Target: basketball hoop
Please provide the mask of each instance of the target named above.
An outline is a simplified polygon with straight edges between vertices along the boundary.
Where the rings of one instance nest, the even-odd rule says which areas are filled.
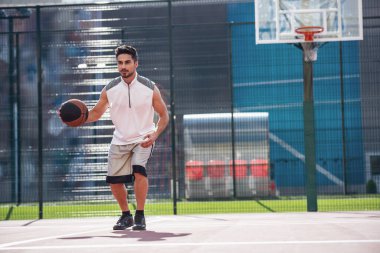
[[[305,42],[313,42],[314,40],[314,35],[318,33],[320,33],[324,31],[323,27],[317,26],[303,26],[305,27],[300,27],[295,29],[295,32],[299,34],[303,34],[305,39]]]
[[[314,41],[314,35],[318,33],[320,33],[324,31],[323,27],[317,26],[303,26],[305,27],[300,27],[296,29],[295,30],[296,33],[305,35],[304,36],[304,42],[300,43],[303,49],[304,55],[304,61],[307,62],[312,62],[317,60],[317,52],[320,45],[319,43],[315,42]]]

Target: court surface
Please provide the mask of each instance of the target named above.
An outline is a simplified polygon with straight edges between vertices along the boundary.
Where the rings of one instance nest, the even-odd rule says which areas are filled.
[[[112,227],[118,217],[69,219],[55,219],[28,221],[0,221],[0,252],[78,252],[82,253],[91,252],[152,252],[156,253],[223,252],[245,253],[250,252],[284,252],[288,253],[303,252],[310,253],[314,252],[323,253],[380,252],[380,212],[338,212],[334,213],[290,213],[238,214],[195,215],[161,216],[147,216],[147,231],[113,231]]]

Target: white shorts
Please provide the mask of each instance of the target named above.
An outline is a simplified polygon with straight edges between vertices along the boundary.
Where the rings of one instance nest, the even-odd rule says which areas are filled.
[[[138,173],[147,176],[146,171],[146,165],[153,152],[154,145],[147,148],[143,148],[140,143],[135,144],[119,145],[111,144],[108,155],[108,172],[106,182],[111,184],[122,183],[130,183],[134,181],[134,173]]]

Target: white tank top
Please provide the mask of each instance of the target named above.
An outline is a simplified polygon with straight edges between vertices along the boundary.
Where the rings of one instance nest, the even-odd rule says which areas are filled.
[[[153,92],[155,83],[148,79],[137,74],[134,80],[129,85],[120,77],[113,79],[106,87],[106,92],[109,104],[110,116],[115,128],[111,144],[120,145],[124,145],[142,142],[146,135],[155,131],[153,100]]]

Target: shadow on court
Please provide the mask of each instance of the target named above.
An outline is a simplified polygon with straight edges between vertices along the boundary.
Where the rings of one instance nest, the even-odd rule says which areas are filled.
[[[177,237],[182,237],[191,235],[191,233],[172,233],[166,232],[144,231],[135,231],[126,230],[122,231],[118,231],[112,232],[115,236],[89,236],[69,237],[59,238],[57,239],[72,240],[84,239],[101,238],[106,238],[123,239],[130,238],[137,239],[137,241],[164,241],[170,238]]]

